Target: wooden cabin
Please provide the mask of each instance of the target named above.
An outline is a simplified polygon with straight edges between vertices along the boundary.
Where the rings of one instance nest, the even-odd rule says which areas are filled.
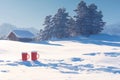
[[[8,40],[18,41],[27,42],[33,41],[35,39],[35,35],[29,31],[25,30],[14,30],[10,32],[7,37]]]

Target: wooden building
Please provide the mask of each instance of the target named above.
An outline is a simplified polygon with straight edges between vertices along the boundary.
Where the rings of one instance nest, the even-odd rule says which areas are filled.
[[[7,39],[16,41],[29,42],[34,40],[35,39],[35,35],[29,31],[25,30],[14,30],[12,31],[8,34]]]

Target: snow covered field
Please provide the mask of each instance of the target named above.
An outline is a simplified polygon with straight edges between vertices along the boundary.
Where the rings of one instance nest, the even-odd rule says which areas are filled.
[[[38,43],[29,43],[10,41],[4,40],[0,40],[0,80],[120,80],[120,38],[116,36],[102,35],[97,36],[99,37],[93,36],[89,38],[79,37],[66,40],[67,39],[62,40],[46,41]],[[40,58],[36,61],[31,61],[30,59],[24,63],[21,59],[21,54],[22,52],[26,52],[31,53],[31,51],[36,51],[40,54]]]

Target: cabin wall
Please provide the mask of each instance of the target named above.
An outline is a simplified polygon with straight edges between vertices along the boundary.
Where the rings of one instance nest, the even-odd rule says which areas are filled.
[[[18,39],[14,33],[12,32],[8,35],[8,39],[11,40],[18,41]]]
[[[27,42],[33,41],[33,39],[29,38],[19,38],[18,41]]]

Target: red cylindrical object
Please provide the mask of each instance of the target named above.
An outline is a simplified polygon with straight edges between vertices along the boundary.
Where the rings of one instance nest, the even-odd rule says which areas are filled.
[[[32,61],[36,61],[39,57],[39,55],[36,51],[32,51],[34,52],[31,52],[31,59]]]
[[[29,58],[30,57],[28,53],[27,52],[23,52],[22,55],[22,59],[23,61],[27,61]]]

